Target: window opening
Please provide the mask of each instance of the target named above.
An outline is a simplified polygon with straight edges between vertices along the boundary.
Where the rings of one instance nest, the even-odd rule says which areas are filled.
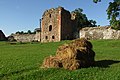
[[[55,39],[55,36],[52,36],[52,39]]]
[[[49,14],[50,19],[51,18],[51,14]]]
[[[48,39],[48,36],[46,36],[45,39]]]
[[[52,31],[52,25],[49,26],[49,31]]]

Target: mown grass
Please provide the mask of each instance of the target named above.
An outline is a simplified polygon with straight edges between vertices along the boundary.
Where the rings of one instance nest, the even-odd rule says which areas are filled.
[[[40,66],[42,63],[43,59],[47,56],[54,55],[58,46],[71,41],[64,41],[53,43],[37,43],[29,44],[31,43],[23,44],[18,44],[20,43],[14,44],[10,44],[6,42],[0,42],[0,80],[2,79],[3,80],[119,80],[120,78],[120,40],[93,40],[95,41],[91,41],[93,45],[94,48],[93,48],[96,53],[95,59],[96,61],[96,65],[93,67],[86,68],[82,68],[78,70],[71,71],[63,69],[64,68],[58,69],[46,69],[40,68]]]

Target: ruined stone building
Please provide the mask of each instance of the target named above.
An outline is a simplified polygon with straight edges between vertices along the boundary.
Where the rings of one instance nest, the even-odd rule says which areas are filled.
[[[19,41],[24,42],[36,41],[43,42],[54,42],[64,40],[72,39],[73,37],[73,29],[74,15],[71,16],[70,12],[66,10],[62,7],[57,7],[59,8],[52,8],[48,10],[45,11],[42,16],[42,19],[40,19],[40,28],[35,29],[36,34],[16,34],[12,35],[15,39],[16,40],[19,42]]]
[[[72,39],[73,37],[73,30],[72,32],[73,28],[73,20],[71,19],[71,15],[69,11],[65,10],[63,7],[59,7],[57,8],[53,8],[45,11],[42,17],[41,24],[41,42],[54,42],[63,40]]]
[[[81,39],[83,37],[93,40],[100,39],[120,39],[120,30],[115,30],[108,26],[104,26],[102,27],[90,27],[82,28],[79,33]]]
[[[6,38],[3,32],[2,31],[1,29],[0,31],[0,41],[2,41],[6,40]]]
[[[56,8],[52,8],[48,10],[45,11],[42,16],[42,19],[40,19],[40,27],[36,29],[35,30],[36,33],[34,34],[16,34],[12,35],[15,39],[15,40],[23,42],[29,42],[33,41],[46,42],[55,42],[63,40],[68,40],[78,38],[85,37],[91,39],[120,39],[120,30],[117,31],[112,29],[108,29],[107,27],[89,27],[81,29],[80,32],[75,33],[74,28],[77,24],[76,18],[76,14],[75,13],[71,13],[63,8],[64,7],[60,7]]]

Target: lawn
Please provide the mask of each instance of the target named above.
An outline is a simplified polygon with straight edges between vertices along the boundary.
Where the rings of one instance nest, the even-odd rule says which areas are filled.
[[[71,41],[66,41],[46,43],[27,43],[21,44],[19,43],[15,44],[11,44],[7,42],[0,42],[0,80],[119,80],[120,78],[120,40],[93,40],[92,43],[94,48],[92,49],[94,50],[96,54],[95,58],[96,62],[96,65],[93,67],[86,68],[82,68],[77,70],[72,71],[66,70],[62,68],[57,69],[49,68],[51,69],[46,69],[40,68],[44,58],[51,55],[54,55],[58,46],[63,44],[66,43],[70,42]]]

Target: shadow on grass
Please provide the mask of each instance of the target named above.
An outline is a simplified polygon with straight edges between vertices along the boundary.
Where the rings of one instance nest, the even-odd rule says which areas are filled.
[[[20,70],[18,70],[6,73],[0,74],[0,78],[12,75],[16,74],[20,74],[24,72],[29,72],[27,71],[38,69],[34,67],[35,68],[27,68]]]
[[[99,60],[101,61],[96,61],[94,67],[98,67],[105,68],[110,67],[110,65],[118,63],[120,63],[120,61],[112,60]]]

